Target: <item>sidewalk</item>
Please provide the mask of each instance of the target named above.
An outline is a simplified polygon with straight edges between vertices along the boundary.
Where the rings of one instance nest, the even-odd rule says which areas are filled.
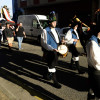
[[[26,90],[19,86],[1,77],[0,78],[0,100],[39,100],[41,99],[37,99],[37,98],[30,95],[29,92],[26,91]]]

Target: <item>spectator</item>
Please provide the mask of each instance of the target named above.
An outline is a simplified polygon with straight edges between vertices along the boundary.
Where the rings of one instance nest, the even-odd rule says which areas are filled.
[[[19,50],[23,49],[21,46],[23,39],[24,35],[26,39],[26,36],[24,30],[24,29],[21,22],[20,22],[18,27],[16,29],[16,33],[18,42],[18,46]]]
[[[13,41],[14,39],[14,32],[12,28],[11,28],[9,23],[6,23],[6,27],[4,31],[5,31],[5,35],[7,39],[8,43],[9,50],[11,50]]]
[[[2,26],[3,32],[2,30],[3,39],[3,43],[7,42],[6,41],[5,30],[6,26],[4,25]]]
[[[1,48],[1,44],[2,34],[2,26],[0,26],[0,46]]]

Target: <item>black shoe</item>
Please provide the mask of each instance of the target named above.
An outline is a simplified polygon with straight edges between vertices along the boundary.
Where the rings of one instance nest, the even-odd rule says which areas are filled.
[[[60,89],[62,86],[58,83],[54,83],[53,86],[58,89]]]

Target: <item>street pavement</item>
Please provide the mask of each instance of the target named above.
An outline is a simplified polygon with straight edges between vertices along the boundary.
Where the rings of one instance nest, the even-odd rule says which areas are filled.
[[[0,95],[4,95],[3,96],[8,99],[1,99],[1,97],[0,96],[0,100],[87,100],[88,82],[87,76],[88,78],[87,69],[87,61],[86,56],[80,56],[80,62],[79,62],[82,69],[83,70],[85,71],[85,74],[78,74],[78,71],[76,70],[71,70],[70,67],[71,53],[68,53],[67,57],[65,58],[59,58],[58,66],[56,67],[57,69],[57,77],[59,82],[62,86],[62,88],[60,89],[55,89],[57,88],[53,87],[53,83],[52,81],[48,81],[42,78],[44,77],[42,76],[45,71],[47,71],[47,65],[42,59],[42,54],[41,47],[38,45],[37,45],[36,41],[29,41],[27,40],[22,43],[23,50],[18,51],[18,43],[15,41],[14,40],[12,52],[9,51],[7,45],[8,44],[3,44],[0,50]]]

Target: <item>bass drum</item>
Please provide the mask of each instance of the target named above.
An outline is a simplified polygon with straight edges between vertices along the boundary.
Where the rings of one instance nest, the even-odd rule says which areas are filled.
[[[65,45],[59,45],[58,48],[59,53],[62,58],[63,56],[63,58],[67,56],[68,52],[68,47]]]

